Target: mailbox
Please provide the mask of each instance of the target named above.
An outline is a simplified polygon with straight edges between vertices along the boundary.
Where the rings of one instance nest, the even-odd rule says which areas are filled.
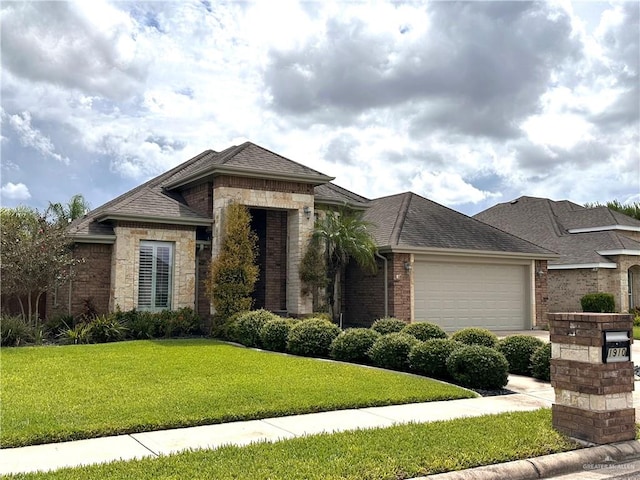
[[[603,363],[627,362],[631,360],[631,339],[629,331],[625,330],[626,331],[604,331],[603,336],[602,359]]]

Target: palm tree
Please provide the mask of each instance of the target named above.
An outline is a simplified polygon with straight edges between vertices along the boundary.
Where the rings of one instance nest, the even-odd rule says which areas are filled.
[[[350,260],[354,260],[360,267],[375,273],[377,267],[375,259],[376,247],[374,240],[368,229],[372,224],[364,220],[361,212],[350,210],[344,207],[338,211],[329,210],[316,221],[313,236],[324,244],[325,250],[327,281],[327,299],[332,317],[336,319],[340,310],[340,281]]]
[[[70,200],[65,205],[59,202],[53,203],[49,202],[48,210],[54,215],[57,223],[69,223],[74,220],[83,216],[90,210],[89,204],[81,194],[77,194],[72,196]]]

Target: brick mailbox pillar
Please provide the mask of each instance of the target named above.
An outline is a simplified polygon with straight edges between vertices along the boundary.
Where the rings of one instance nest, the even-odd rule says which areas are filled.
[[[572,437],[596,444],[603,444],[635,439],[635,410],[633,405],[634,367],[631,357],[633,315],[619,314],[576,313],[548,313],[552,347],[551,370],[551,384],[555,390],[555,402],[552,406],[552,420],[554,428]]]

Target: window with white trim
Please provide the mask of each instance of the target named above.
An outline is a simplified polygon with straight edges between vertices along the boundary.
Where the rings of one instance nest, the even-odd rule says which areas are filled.
[[[140,241],[138,292],[138,310],[158,310],[171,309],[171,304],[173,277],[174,242]]]

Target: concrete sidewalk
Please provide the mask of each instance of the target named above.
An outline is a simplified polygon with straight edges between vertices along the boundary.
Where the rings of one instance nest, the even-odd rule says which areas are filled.
[[[525,377],[511,375],[507,388],[521,393],[501,396],[344,410],[266,419],[140,433],[0,450],[0,474],[53,470],[58,468],[165,455],[189,449],[210,449],[229,444],[242,446],[254,442],[279,440],[318,433],[382,427],[411,422],[426,422],[499,413],[510,411],[528,411],[551,406],[554,391],[549,384]]]

